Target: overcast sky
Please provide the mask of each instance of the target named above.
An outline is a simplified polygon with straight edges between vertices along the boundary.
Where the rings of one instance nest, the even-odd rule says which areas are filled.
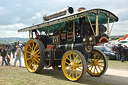
[[[43,15],[48,14],[65,8],[68,6],[69,6],[73,7],[76,12],[79,7],[84,7],[87,9],[100,8],[108,10],[112,12],[119,17],[119,21],[115,23],[112,31],[111,35],[122,35],[128,33],[128,0],[0,0],[0,37],[28,37],[28,32],[22,33],[18,33],[17,30],[25,27],[30,26],[33,24],[37,24],[42,22],[42,16],[45,16]]]

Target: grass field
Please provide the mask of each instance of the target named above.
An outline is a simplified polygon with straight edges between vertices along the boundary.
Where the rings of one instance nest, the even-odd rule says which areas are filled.
[[[58,70],[48,69],[44,69],[42,73],[38,74],[28,72],[26,68],[25,67],[19,68],[21,67],[5,66],[0,66],[0,85],[67,85],[65,84],[70,85],[112,85],[110,84],[105,83],[97,81],[96,81],[85,79],[79,80],[81,81],[73,82],[69,81],[63,76],[62,72]],[[108,63],[108,68],[119,69],[128,69],[128,60],[127,62],[125,61],[126,62],[115,61],[109,60]]]
[[[83,79],[77,82],[73,82],[69,81],[66,79],[65,78],[62,73],[61,71],[49,69],[46,69],[42,72],[44,73],[39,74],[31,73],[26,70],[26,68],[15,67],[9,66],[3,66],[1,67],[0,65],[0,85],[67,85],[65,84],[70,85],[111,85],[109,84],[105,84],[107,83],[93,81],[91,80]]]
[[[108,60],[108,66],[109,68],[118,69],[128,69],[128,61],[121,62],[121,61],[112,60]]]

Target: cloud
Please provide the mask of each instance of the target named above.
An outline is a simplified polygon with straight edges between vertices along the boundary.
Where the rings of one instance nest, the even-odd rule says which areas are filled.
[[[0,25],[0,30],[4,30],[8,31],[17,30],[26,26],[28,26],[21,23],[18,24],[8,25]]]
[[[22,7],[22,5],[20,4],[16,4],[17,7]]]
[[[27,27],[27,25],[21,24],[15,24],[11,25],[4,25],[0,26],[0,31],[1,29],[0,36],[1,37],[28,37],[28,32],[24,33],[18,33],[18,30],[22,28]]]
[[[101,0],[66,0],[47,0],[43,1],[45,0],[7,0],[6,2],[2,0],[1,0],[0,7],[0,30],[2,30],[2,32],[7,32],[7,34],[1,34],[0,32],[0,37],[7,36],[14,36],[13,34],[20,36],[20,33],[17,33],[17,30],[24,27],[29,26],[33,24],[37,24],[42,22],[42,17],[46,14],[52,13],[65,8],[68,6],[72,6],[76,12],[79,7],[84,7],[88,10],[89,9],[95,8],[99,8],[106,9],[112,12],[118,16],[119,18],[119,22],[115,23],[114,27],[112,31],[112,35],[116,35],[121,34],[127,33],[126,32],[128,25],[127,26],[128,20],[128,7],[127,5],[128,1],[126,0],[109,0],[105,1]],[[27,36],[25,35],[21,33],[21,36]],[[123,30],[120,30],[121,29]]]
[[[126,21],[120,21],[117,23],[115,23],[114,28],[113,27],[111,35],[123,35],[127,33],[128,33],[128,23],[127,25],[128,21],[128,20]]]

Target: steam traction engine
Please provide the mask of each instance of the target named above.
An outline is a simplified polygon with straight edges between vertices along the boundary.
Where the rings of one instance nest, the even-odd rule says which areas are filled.
[[[63,73],[66,78],[72,81],[75,81],[79,79],[84,75],[85,75],[86,71],[92,76],[100,76],[106,72],[107,68],[107,61],[106,57],[102,52],[97,50],[93,50],[93,46],[97,44],[98,43],[104,42],[108,42],[109,36],[110,34],[109,23],[113,23],[118,21],[118,17],[117,17],[112,13],[108,11],[103,9],[99,9],[83,10],[79,12],[74,13],[74,11],[72,7],[68,7],[68,8],[44,16],[43,18],[43,22],[40,24],[35,25],[21,29],[18,30],[18,32],[22,32],[29,31],[29,36],[30,40],[27,43],[25,49],[24,58],[26,67],[29,72],[39,73],[44,67],[51,67],[51,66],[55,69],[61,66],[62,70]],[[104,24],[107,24],[107,28],[106,28]],[[107,30],[107,35],[106,33]]]

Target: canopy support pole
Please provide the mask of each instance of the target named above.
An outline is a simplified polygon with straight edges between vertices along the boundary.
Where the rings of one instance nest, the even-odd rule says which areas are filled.
[[[91,23],[89,16],[87,15],[90,25],[94,35],[96,36],[95,32]]]
[[[29,40],[30,38],[30,30],[29,32]]]
[[[96,15],[96,36],[99,36],[99,32],[98,23],[98,15]]]
[[[73,20],[73,42],[75,42],[75,22]]]
[[[108,30],[107,31],[108,37],[110,37],[109,28],[109,16],[108,18],[107,28]]]
[[[114,21],[113,23],[110,30],[110,35],[111,33],[112,29],[114,25]]]
[[[49,36],[49,26],[48,28],[48,38]]]

